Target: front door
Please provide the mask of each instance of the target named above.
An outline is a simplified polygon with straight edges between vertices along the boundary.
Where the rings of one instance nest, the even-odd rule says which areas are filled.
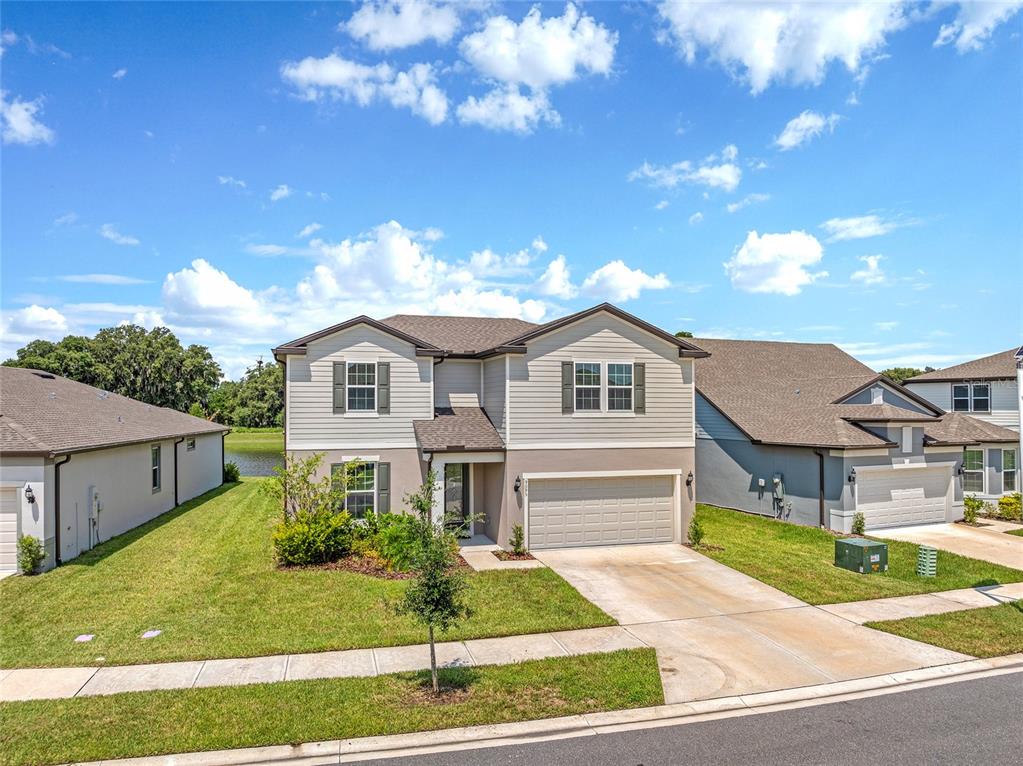
[[[465,463],[450,463],[445,465],[444,472],[444,513],[445,523],[451,528],[460,528],[460,532],[466,536],[471,535],[471,523],[467,523],[470,515],[470,508],[469,493],[470,489],[469,464]]]

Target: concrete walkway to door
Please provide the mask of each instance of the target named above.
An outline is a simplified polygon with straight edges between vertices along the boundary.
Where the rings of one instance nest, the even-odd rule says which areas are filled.
[[[801,601],[677,544],[576,548],[533,553],[624,626],[632,635],[656,649],[667,703],[770,691],[899,672],[968,659],[964,655],[866,628],[850,620]]]
[[[1008,529],[1020,529],[1019,525],[1011,525],[1005,522],[983,519],[978,519],[980,526],[972,527],[964,524],[952,523],[911,526],[880,530],[873,533],[881,537],[928,545],[962,555],[1023,570],[1023,537],[1004,533]]]

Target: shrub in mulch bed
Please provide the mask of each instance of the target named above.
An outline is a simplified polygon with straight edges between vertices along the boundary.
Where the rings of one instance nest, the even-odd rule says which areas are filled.
[[[414,573],[390,568],[384,560],[371,556],[350,556],[336,561],[302,567],[291,567],[283,566],[278,568],[283,570],[316,569],[334,571],[341,571],[371,576],[387,580],[408,580],[414,578]],[[457,568],[472,571],[468,564],[462,557],[458,555]]]
[[[500,550],[496,550],[491,552],[501,561],[517,561],[534,560],[534,556],[527,552],[519,554],[510,551]]]

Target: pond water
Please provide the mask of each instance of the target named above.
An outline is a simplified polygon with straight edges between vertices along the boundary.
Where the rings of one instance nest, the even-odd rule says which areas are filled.
[[[272,476],[274,467],[283,466],[284,460],[282,452],[278,450],[266,451],[255,451],[251,450],[239,451],[232,451],[228,447],[225,451],[225,462],[233,462],[238,465],[241,476]]]

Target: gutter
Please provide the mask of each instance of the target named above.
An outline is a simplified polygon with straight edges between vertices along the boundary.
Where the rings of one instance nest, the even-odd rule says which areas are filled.
[[[174,474],[173,478],[174,488],[174,507],[176,508],[179,504],[178,473],[178,461],[179,457],[178,449],[178,445],[184,441],[184,437],[182,437],[173,442],[174,462]]]
[[[55,544],[54,558],[55,566],[59,566],[61,562],[60,531],[61,528],[60,517],[61,494],[60,489],[60,468],[71,460],[71,456],[69,453],[64,461],[58,462],[54,461],[54,491],[55,495],[54,500]]]

